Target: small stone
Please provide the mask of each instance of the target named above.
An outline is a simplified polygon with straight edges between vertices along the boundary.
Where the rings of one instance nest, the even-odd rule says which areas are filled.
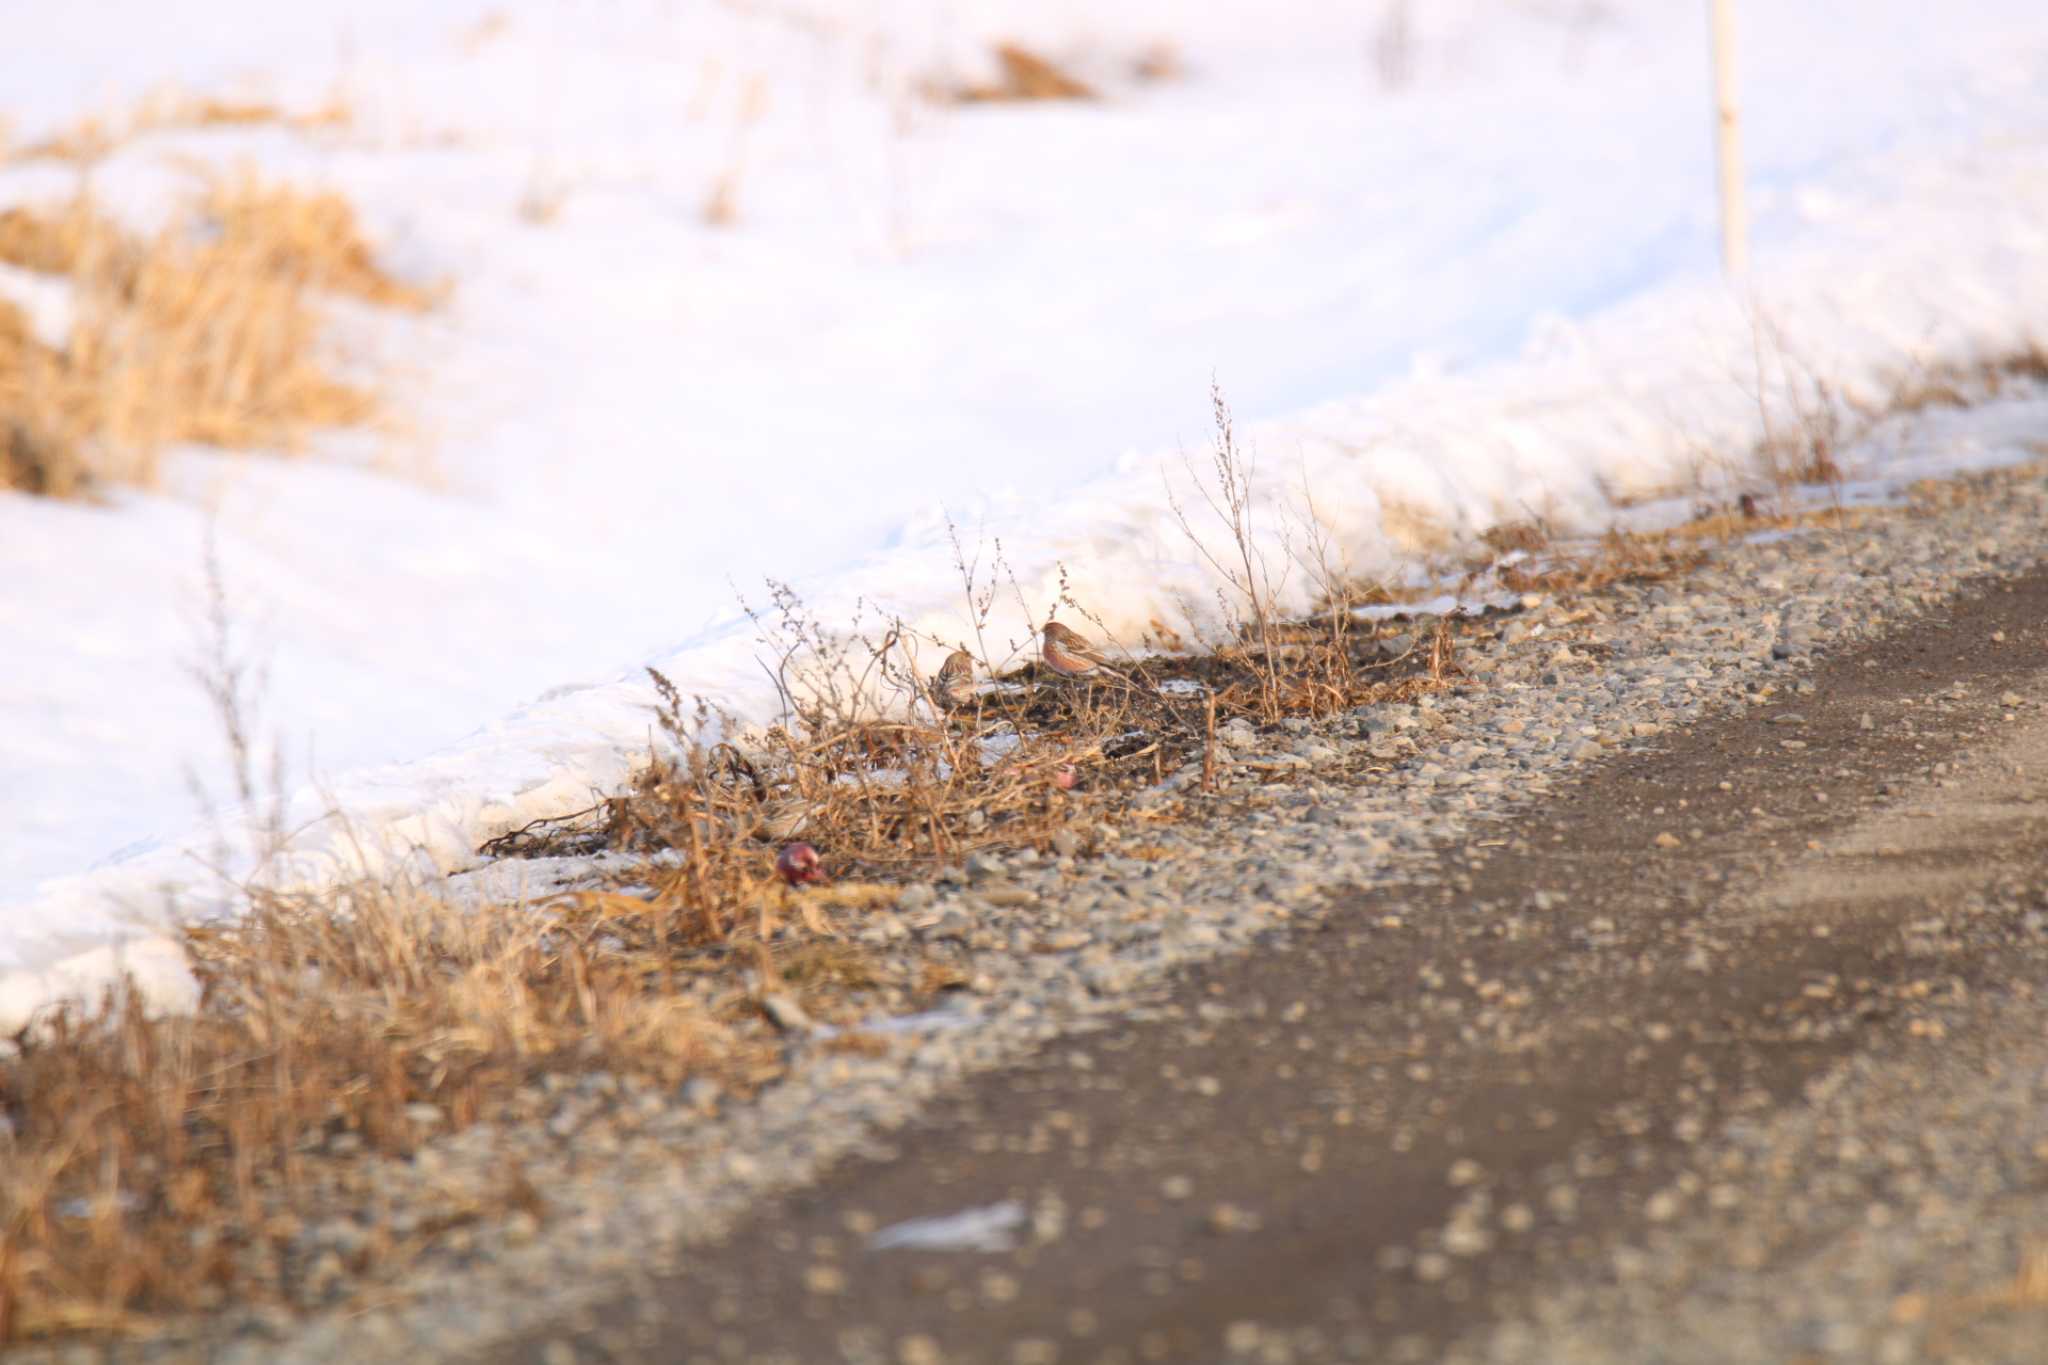
[[[819,1262],[808,1267],[804,1274],[805,1287],[810,1294],[822,1296],[842,1294],[846,1287],[846,1276],[838,1266]]]
[[[1462,1158],[1452,1163],[1447,1173],[1447,1182],[1454,1187],[1463,1187],[1477,1183],[1483,1178],[1484,1172],[1479,1163],[1468,1158]]]
[[[1211,1232],[1226,1234],[1256,1230],[1259,1225],[1258,1216],[1229,1202],[1221,1202],[1212,1207],[1207,1216],[1206,1223]]]
[[[896,1350],[898,1365],[943,1365],[944,1355],[937,1341],[932,1336],[921,1334],[906,1335],[898,1340]]]
[[[1656,847],[1662,849],[1674,849],[1682,846],[1682,840],[1678,835],[1670,831],[1659,832],[1653,842]]]
[[[815,1026],[814,1022],[794,995],[784,992],[767,992],[760,997],[759,1004],[763,1012],[777,1028],[787,1033],[806,1034],[812,1031]]]
[[[922,929],[923,936],[930,941],[965,940],[974,928],[974,919],[964,911],[957,908],[948,908],[933,922]]]
[[[1184,1175],[1175,1175],[1165,1178],[1161,1183],[1161,1193],[1167,1200],[1178,1201],[1184,1200],[1192,1195],[1194,1187],[1192,1180]]]

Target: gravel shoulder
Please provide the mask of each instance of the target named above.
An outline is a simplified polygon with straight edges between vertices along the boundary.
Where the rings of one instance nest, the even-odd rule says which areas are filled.
[[[1898,506],[1857,509],[1839,524],[1724,546],[1682,577],[1533,601],[1464,633],[1468,685],[1449,695],[1233,736],[1220,800],[1162,787],[1156,823],[1101,829],[1050,855],[984,856],[867,917],[853,937],[863,951],[948,961],[965,984],[941,1011],[846,1032],[795,1029],[783,1042],[785,1077],[743,1104],[697,1084],[670,1093],[594,1075],[535,1093],[531,1120],[475,1126],[356,1173],[366,1211],[471,1197],[486,1213],[429,1231],[404,1280],[364,1286],[337,1274],[309,1317],[227,1311],[184,1332],[85,1352],[81,1359],[354,1361],[384,1359],[1066,1360],[1437,1358],[1733,1359],[1785,1357],[1769,1289],[1791,1248],[1838,1246],[1821,1219],[1747,1269],[1700,1258],[1738,1243],[1714,1226],[1773,1199],[1763,1162],[1716,1182],[1688,1164],[1747,1142],[1797,1145],[1855,1069],[1910,1068],[1917,1057],[2011,1059],[1971,1021],[2032,1019],[2016,1002],[2041,940],[2021,870],[1980,885],[1986,855],[1954,859],[1962,897],[2007,907],[1930,938],[1929,892],[1797,906],[1798,877],[1903,876],[1898,854],[1825,855],[1881,837],[1863,826],[2031,726],[2041,645],[2048,471],[2039,466],[1914,487]],[[1760,1355],[1642,1353],[1677,1301],[1748,1313]],[[1883,1324],[1917,1351],[1955,1324],[1909,1237],[1898,1262],[1926,1281],[1888,1289]],[[892,1225],[980,1208],[992,1251],[871,1250]],[[2018,1229],[1944,1268],[1966,1301],[2012,1278]],[[1891,1349],[1864,1312],[1801,1325],[1818,1349]],[[299,1263],[342,1263],[359,1226],[342,1219],[302,1230]],[[1867,1266],[1806,1261],[1867,1309]],[[2016,1159],[1970,1188],[2007,1193],[2042,1172]],[[494,1196],[515,1173],[539,1207],[506,1211]],[[2039,1101],[2007,1104],[2009,1152]],[[1984,847],[2031,848],[2005,825]],[[1931,964],[1912,944],[1956,942]]]

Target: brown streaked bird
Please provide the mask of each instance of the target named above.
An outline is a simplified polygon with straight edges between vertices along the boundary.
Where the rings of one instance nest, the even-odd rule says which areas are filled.
[[[809,823],[814,813],[812,804],[798,797],[767,802],[760,808],[751,832],[756,836],[772,842],[781,842],[793,839],[802,832]]]
[[[1083,636],[1056,621],[1048,621],[1041,629],[1042,659],[1051,670],[1060,676],[1072,678],[1091,676],[1111,663]]]
[[[932,679],[931,692],[933,699],[942,710],[952,711],[972,703],[976,692],[973,657],[964,649],[956,649],[947,658]]]

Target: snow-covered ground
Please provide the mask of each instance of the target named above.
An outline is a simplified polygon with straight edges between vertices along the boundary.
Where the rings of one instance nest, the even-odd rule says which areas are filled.
[[[1205,442],[1213,374],[1258,450],[1268,529],[1305,485],[1338,549],[1360,572],[1403,573],[1439,534],[1529,515],[1594,528],[1615,515],[1608,495],[1730,486],[1726,460],[1757,438],[1757,318],[1789,340],[1763,347],[1771,376],[1810,373],[1874,403],[1912,366],[1999,353],[2048,328],[2048,11],[2026,0],[1739,5],[1757,280],[1752,302],[1717,277],[1704,20],[1697,0],[1417,0],[1407,5],[897,0],[540,5],[108,0],[17,15],[0,103],[17,143],[165,87],[309,109],[340,99],[353,121],[317,135],[266,126],[156,132],[93,169],[93,192],[146,220],[189,178],[192,158],[346,190],[403,274],[453,282],[451,303],[427,319],[353,318],[349,336],[391,374],[402,430],[338,438],[312,460],[181,453],[163,490],[89,506],[0,497],[0,970],[0,1025],[46,993],[46,969],[207,898],[211,849],[194,780],[221,800],[228,784],[215,718],[187,670],[202,648],[204,542],[215,540],[241,651],[267,669],[261,732],[278,738],[307,818],[335,802],[350,815],[302,834],[307,873],[336,851],[420,848],[445,867],[503,824],[562,809],[621,777],[648,732],[641,661],[753,718],[771,707],[754,633],[736,613],[769,574],[797,583],[823,620],[850,620],[858,598],[949,640],[967,634],[943,515],[986,549],[999,537],[1033,616],[1049,608],[1062,563],[1080,600],[1122,634],[1209,592],[1161,492]],[[928,81],[982,77],[1001,38],[1019,39],[1104,88],[1099,103],[953,106],[920,95]],[[70,166],[0,165],[0,206],[69,194]],[[1004,595],[987,638],[998,658],[1027,638],[1027,610]],[[1141,81],[1133,65],[1170,47],[1178,72]],[[1384,62],[1393,10],[1408,12],[1409,40]],[[731,222],[706,221],[722,184]]]

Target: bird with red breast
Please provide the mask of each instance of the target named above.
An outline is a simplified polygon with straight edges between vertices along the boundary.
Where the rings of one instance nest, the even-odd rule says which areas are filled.
[[[783,847],[776,861],[776,872],[791,886],[821,882],[827,878],[820,856],[809,842],[796,842]]]
[[[1082,635],[1056,621],[1048,621],[1040,631],[1042,661],[1057,675],[1068,678],[1090,677],[1109,667],[1110,660]]]

